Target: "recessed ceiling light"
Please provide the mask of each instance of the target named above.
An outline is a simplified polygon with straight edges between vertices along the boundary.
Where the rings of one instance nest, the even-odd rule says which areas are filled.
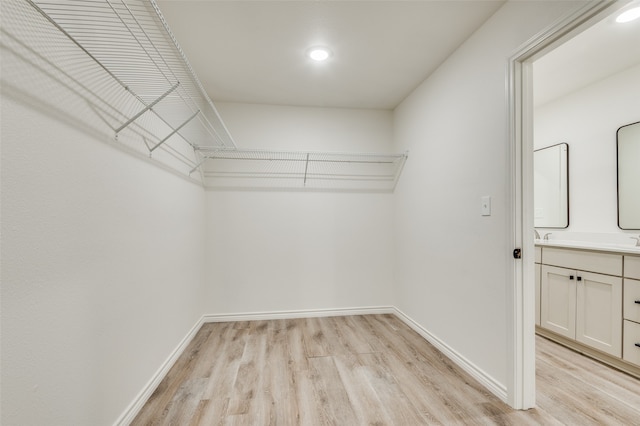
[[[312,60],[320,62],[327,60],[331,55],[331,53],[328,48],[322,47],[314,47],[310,49],[309,49],[307,54]]]
[[[635,7],[633,8],[628,10],[622,13],[616,18],[616,22],[620,23],[624,23],[632,21],[636,19],[640,18],[640,7]]]

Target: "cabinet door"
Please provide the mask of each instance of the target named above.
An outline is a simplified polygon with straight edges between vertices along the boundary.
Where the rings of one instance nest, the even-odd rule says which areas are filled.
[[[624,344],[623,359],[640,366],[640,323],[624,320]]]
[[[534,264],[535,270],[535,317],[536,325],[541,326],[541,310],[540,306],[541,288],[541,264]]]
[[[578,270],[577,296],[576,340],[585,344],[614,356],[622,357],[622,278],[579,271]]]
[[[568,269],[550,266],[546,265],[542,265],[541,292],[541,298],[540,302],[541,310],[541,326],[552,331],[569,338],[575,339],[576,311],[576,272]]]

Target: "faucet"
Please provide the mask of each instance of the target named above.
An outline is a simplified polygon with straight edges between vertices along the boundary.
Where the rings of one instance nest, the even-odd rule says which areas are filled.
[[[553,233],[546,233],[543,238],[546,242],[547,241],[549,240],[549,236]]]
[[[631,239],[635,239],[636,241],[636,245],[634,246],[639,247],[640,247],[640,236],[636,237],[630,237]]]
[[[534,231],[535,239],[539,239],[538,240],[540,239],[540,235],[538,231],[535,228]]]

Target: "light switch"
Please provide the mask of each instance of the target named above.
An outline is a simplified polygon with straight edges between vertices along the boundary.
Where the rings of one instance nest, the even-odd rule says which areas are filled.
[[[481,206],[482,216],[490,216],[491,214],[491,197],[489,196],[485,196],[481,197]]]

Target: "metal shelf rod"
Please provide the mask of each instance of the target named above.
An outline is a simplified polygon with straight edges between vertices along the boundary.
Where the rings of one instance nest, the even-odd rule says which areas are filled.
[[[236,157],[226,157],[212,156],[208,156],[204,159],[232,160],[253,161],[270,161],[293,162],[318,163],[342,163],[365,164],[393,164],[398,160],[390,161],[378,161],[356,160],[334,160],[314,159],[310,158],[300,159],[274,158],[258,158]]]

